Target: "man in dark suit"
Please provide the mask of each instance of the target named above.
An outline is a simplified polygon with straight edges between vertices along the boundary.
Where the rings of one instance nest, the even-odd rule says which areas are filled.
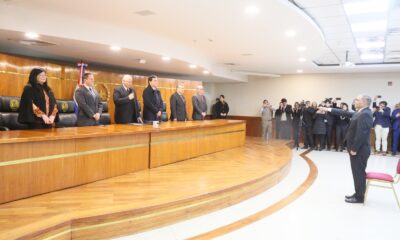
[[[204,90],[202,86],[198,86],[196,89],[197,92],[195,96],[192,97],[193,110],[192,117],[193,120],[204,120],[206,116],[207,109],[207,105],[206,100],[204,94]]]
[[[128,123],[143,123],[140,115],[136,92],[132,87],[132,77],[129,75],[124,75],[122,79],[122,85],[114,89],[113,98],[115,106],[115,123],[125,124]]]
[[[161,113],[162,115],[163,105],[163,101],[161,97],[160,91],[157,88],[158,84],[158,80],[157,76],[153,75],[149,77],[148,78],[148,86],[143,92],[143,99],[144,105],[143,114],[143,118],[145,122],[160,121]]]
[[[99,121],[102,110],[102,105],[100,97],[96,90],[94,88],[94,77],[92,73],[85,73],[83,77],[84,85],[80,86],[75,92],[75,99],[78,105],[78,111],[77,126],[92,126],[99,125]]]
[[[288,104],[287,103],[287,99],[282,97],[279,107],[275,112],[275,116],[277,128],[276,130],[277,132],[277,138],[282,139],[290,139],[291,132],[292,116],[292,106]]]
[[[171,114],[170,119],[173,121],[186,121],[187,119],[186,102],[185,98],[183,94],[184,90],[184,86],[180,84],[177,86],[177,90],[170,98],[170,104]]]
[[[360,95],[355,100],[354,104],[357,111],[354,114],[340,109],[328,108],[321,108],[337,115],[351,117],[350,125],[345,138],[350,156],[351,166],[354,181],[355,193],[352,195],[345,197],[345,201],[349,203],[363,203],[366,189],[366,172],[367,162],[370,155],[370,132],[373,125],[373,120],[372,113],[369,107],[371,103],[371,98],[366,95]]]

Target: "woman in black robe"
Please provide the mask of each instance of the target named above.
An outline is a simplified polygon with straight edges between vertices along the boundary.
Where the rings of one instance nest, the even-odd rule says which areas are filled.
[[[52,128],[55,121],[58,121],[58,111],[56,101],[53,93],[51,89],[47,84],[47,78],[45,70],[38,68],[34,68],[30,73],[29,80],[23,91],[20,103],[18,121],[28,125],[29,129],[37,129]]]

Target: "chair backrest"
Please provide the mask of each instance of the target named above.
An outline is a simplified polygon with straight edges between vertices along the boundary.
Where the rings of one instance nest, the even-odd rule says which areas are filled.
[[[57,128],[71,127],[75,127],[77,123],[77,117],[75,113],[75,105],[74,101],[70,100],[57,100],[57,106],[59,113],[59,121],[55,123]]]
[[[103,109],[102,113],[100,117],[100,121],[99,121],[101,125],[109,125],[111,124],[111,120],[110,116],[108,112],[108,103],[106,102],[102,102]]]
[[[0,99],[0,112],[2,120],[2,126],[6,127],[11,130],[19,130],[28,129],[28,127],[26,124],[22,124],[18,122],[18,112],[20,104],[20,97],[5,96],[1,96]]]

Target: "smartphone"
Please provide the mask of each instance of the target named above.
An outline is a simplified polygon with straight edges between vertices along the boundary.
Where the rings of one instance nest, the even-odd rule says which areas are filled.
[[[334,98],[337,100],[341,100],[341,98],[339,97]]]

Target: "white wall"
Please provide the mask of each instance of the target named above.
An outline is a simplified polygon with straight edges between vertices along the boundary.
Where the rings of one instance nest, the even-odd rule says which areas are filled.
[[[400,73],[367,73],[363,74],[321,74],[299,75],[286,75],[279,78],[268,78],[254,77],[250,79],[248,83],[204,83],[205,89],[210,91],[207,98],[215,99],[220,94],[224,94],[230,107],[230,115],[257,116],[263,99],[268,99],[274,107],[277,107],[280,100],[283,97],[287,98],[289,103],[292,104],[296,101],[305,100],[310,100],[319,102],[327,97],[341,97],[344,102],[351,104],[353,99],[362,92],[368,94],[372,97],[376,95],[382,95],[382,100],[386,100],[391,108],[400,101]],[[392,86],[388,86],[387,81],[392,81]]]

